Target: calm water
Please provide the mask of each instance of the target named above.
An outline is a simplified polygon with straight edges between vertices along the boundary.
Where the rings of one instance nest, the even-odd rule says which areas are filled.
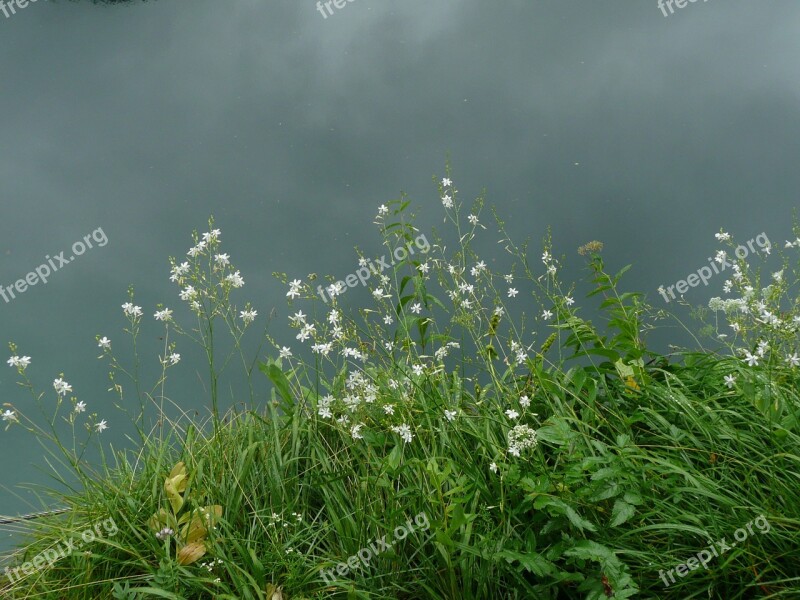
[[[214,214],[226,247],[247,281],[236,299],[252,301],[262,318],[277,307],[273,335],[287,337],[285,291],[270,275],[275,270],[300,278],[311,272],[344,275],[355,270],[354,245],[373,257],[383,253],[372,221],[378,205],[406,190],[414,200],[422,232],[441,226],[442,212],[430,177],[442,174],[448,155],[464,200],[485,189],[515,237],[539,239],[552,224],[557,251],[569,254],[579,275],[576,247],[594,238],[606,242],[605,261],[615,269],[633,261],[627,284],[665,307],[657,292],[708,264],[720,226],[746,241],[763,232],[777,245],[790,238],[790,220],[800,186],[800,101],[800,5],[793,0],[695,2],[665,17],[655,0],[608,1],[354,0],[330,11],[310,0],[169,0],[104,4],[39,1],[0,18],[0,86],[3,110],[0,161],[0,286],[11,285],[88,235],[94,247],[9,301],[0,298],[0,341],[13,340],[34,360],[28,372],[42,390],[62,373],[88,407],[110,421],[106,440],[124,444],[122,425],[93,336],[108,334],[124,354],[121,309],[130,283],[149,319],[141,338],[152,363],[161,333],[149,317],[158,302],[179,306],[166,258],[190,247],[190,233]],[[22,483],[47,481],[42,449],[18,428],[1,434],[0,515],[39,510],[43,504]],[[187,345],[172,395],[184,407],[201,409],[192,350]],[[2,356],[0,399],[22,406],[30,405]],[[720,293],[722,276],[685,294],[696,305]]]

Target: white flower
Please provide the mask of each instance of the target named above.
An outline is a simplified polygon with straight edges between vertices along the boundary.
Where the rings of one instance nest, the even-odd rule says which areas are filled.
[[[390,314],[389,316],[388,314],[383,317],[383,320],[386,325],[390,325],[393,323],[393,319]]]
[[[213,229],[212,231],[202,234],[202,237],[205,242],[218,241],[221,234],[221,231],[218,229]]]
[[[791,367],[796,367],[800,365],[800,356],[799,358],[796,352],[795,353],[786,357],[785,360]]]
[[[396,433],[403,439],[405,443],[410,443],[414,436],[411,431],[410,427],[406,424],[403,424],[399,426],[394,426],[390,429]]]
[[[498,467],[495,462],[491,462],[489,466],[489,470],[494,473],[497,473],[498,471]]]
[[[549,320],[551,317],[552,319],[553,314],[550,310],[544,310],[542,313],[542,318],[546,320]]]
[[[245,325],[253,322],[258,314],[256,310],[251,309],[249,310],[244,310],[240,312],[240,317],[243,321]]]
[[[477,225],[479,221],[477,216],[473,214],[471,214],[467,217],[469,222],[473,225]]]
[[[173,266],[171,272],[170,280],[174,282],[180,278],[188,273],[190,266],[188,262],[184,262],[179,265]]]
[[[444,413],[445,418],[449,421],[453,421],[456,417],[457,415],[457,411],[451,410],[445,410]]]
[[[522,395],[524,396],[521,396],[519,401],[521,406],[524,408],[528,408],[530,406],[531,402],[530,398],[526,395]]]
[[[508,297],[514,297],[518,294],[518,290],[514,288],[509,288],[507,294],[508,292]]]
[[[412,369],[415,375],[419,376],[423,374],[424,372],[424,368],[421,364],[416,364],[412,366]]]
[[[72,391],[71,385],[61,378],[56,378],[53,383],[54,388],[58,395],[64,396],[67,393]]]
[[[389,404],[383,406],[383,408],[384,412],[388,415],[393,415],[394,413],[394,409],[393,405]]]
[[[195,246],[191,248],[187,251],[187,255],[194,258],[201,254],[207,245],[207,241],[199,241]]]
[[[509,409],[505,411],[506,416],[510,419],[514,420],[518,418],[520,414],[516,411],[512,409]]]
[[[731,389],[734,387],[736,379],[735,375],[731,374],[724,376],[724,381],[728,388]]]
[[[18,420],[15,412],[10,410],[5,410],[2,414],[2,420],[4,421],[11,422],[15,422]]]
[[[547,265],[551,259],[552,258],[550,254],[547,250],[545,250],[542,255],[542,260],[543,264]]]
[[[302,280],[296,279],[289,283],[291,289],[287,292],[286,296],[292,298],[292,299],[300,295],[300,289],[302,284]]]
[[[301,341],[306,341],[315,331],[315,326],[312,324],[305,324],[302,328],[300,332],[295,338]]]
[[[106,349],[110,349],[111,343],[111,341],[105,336],[98,340],[98,347],[100,347]]]
[[[231,284],[235,288],[239,288],[243,286],[245,282],[241,276],[239,271],[234,272],[225,277],[225,281]]]
[[[504,309],[502,306],[498,306],[494,308],[493,314],[501,318],[504,314]]]
[[[82,401],[78,402],[77,402],[74,408],[74,412],[77,413],[81,413],[85,412],[86,408],[86,403]]]
[[[441,181],[443,187],[448,187],[452,185],[452,183],[451,179],[447,178],[443,178]]]
[[[290,319],[295,325],[300,324],[305,324],[306,322],[306,316],[302,311],[298,311],[298,312],[291,316]]]
[[[18,356],[12,356],[7,360],[7,364],[12,367],[20,368],[23,370],[30,364],[31,358],[27,356],[20,357]]]
[[[420,314],[421,310],[421,304],[419,303],[414,303],[411,307],[411,312],[415,314]]]
[[[181,357],[179,353],[173,353],[169,355],[168,359],[171,365],[175,365],[180,361]]]
[[[214,259],[218,266],[224,267],[230,264],[229,258],[230,258],[228,254],[216,254]]]
[[[758,361],[758,356],[756,355],[751,354],[749,351],[745,351],[745,359],[747,362],[749,366],[756,366],[759,364]]]
[[[731,238],[730,234],[723,231],[720,232],[715,234],[715,238],[719,241],[727,241]]]
[[[100,422],[95,424],[95,430],[99,433],[103,431],[108,428],[107,421],[105,420],[101,420]]]
[[[429,272],[429,267],[430,269],[428,262],[426,261],[425,263],[421,263],[418,267],[418,269],[421,273],[426,274]]]
[[[136,318],[143,316],[142,310],[140,306],[134,306],[132,303],[128,302],[122,305],[124,313],[128,316],[132,316]]]
[[[772,274],[772,278],[777,282],[778,282],[782,281],[783,275],[783,270],[782,270]]]
[[[442,203],[444,207],[448,209],[453,207],[453,201],[451,197],[447,194],[445,194],[442,198]]]
[[[358,423],[360,424],[356,424],[351,427],[351,436],[355,439],[363,439],[363,435],[360,432],[364,425],[363,423]]]
[[[572,297],[568,296],[566,298],[565,296],[565,301],[568,306],[571,306],[573,303],[574,305],[574,300]]]
[[[727,255],[725,251],[721,250],[715,254],[715,258],[714,259],[716,263],[722,264],[726,261]]]
[[[343,294],[346,289],[344,283],[340,281],[338,281],[333,284],[329,285],[326,289],[330,296],[333,297]]]
[[[193,298],[197,295],[197,291],[192,287],[194,286],[189,285],[184,288],[179,294],[180,299],[184,301],[189,300]]]
[[[312,345],[312,351],[321,355],[326,356],[329,354],[332,348],[332,341],[327,343],[321,343]]]
[[[378,211],[378,215],[384,215],[388,214],[389,210],[388,207],[383,204],[379,206]]]
[[[292,356],[292,352],[290,348],[285,346],[279,349],[279,358],[289,358]]]
[[[538,443],[536,430],[533,429],[526,425],[517,425],[510,430],[508,434],[509,452],[516,457],[520,456],[520,451],[522,450],[535,448]]]
[[[154,319],[160,321],[170,321],[172,316],[172,310],[167,308],[160,311],[157,311],[154,315]]]

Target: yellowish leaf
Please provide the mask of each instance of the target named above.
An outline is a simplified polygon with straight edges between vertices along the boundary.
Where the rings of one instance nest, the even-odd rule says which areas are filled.
[[[180,549],[177,554],[178,563],[185,566],[194,563],[205,555],[207,551],[205,544],[201,542],[197,542],[195,543],[187,544]]]

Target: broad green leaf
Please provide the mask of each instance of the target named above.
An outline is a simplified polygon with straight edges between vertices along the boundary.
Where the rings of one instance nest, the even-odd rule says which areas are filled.
[[[633,505],[619,499],[615,501],[612,511],[612,518],[610,524],[611,527],[615,527],[620,525],[629,520],[635,513],[636,509]]]

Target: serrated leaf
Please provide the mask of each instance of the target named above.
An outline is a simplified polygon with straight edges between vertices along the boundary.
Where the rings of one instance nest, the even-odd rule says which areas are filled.
[[[573,556],[582,559],[600,562],[617,559],[612,550],[596,542],[589,540],[581,540],[576,543],[573,548],[566,550],[563,554],[567,556]]]
[[[592,532],[596,532],[597,528],[593,523],[582,517],[570,506],[566,505],[565,512],[566,516],[572,524],[582,531],[585,529]]]
[[[503,550],[493,555],[497,558],[503,559],[510,563],[518,562],[528,571],[539,577],[547,577],[551,575],[555,572],[555,566],[541,555],[535,552],[522,553],[509,550]]]
[[[635,514],[636,510],[635,506],[619,499],[615,501],[612,511],[612,518],[610,524],[611,527],[615,527],[620,525],[630,519]]]

